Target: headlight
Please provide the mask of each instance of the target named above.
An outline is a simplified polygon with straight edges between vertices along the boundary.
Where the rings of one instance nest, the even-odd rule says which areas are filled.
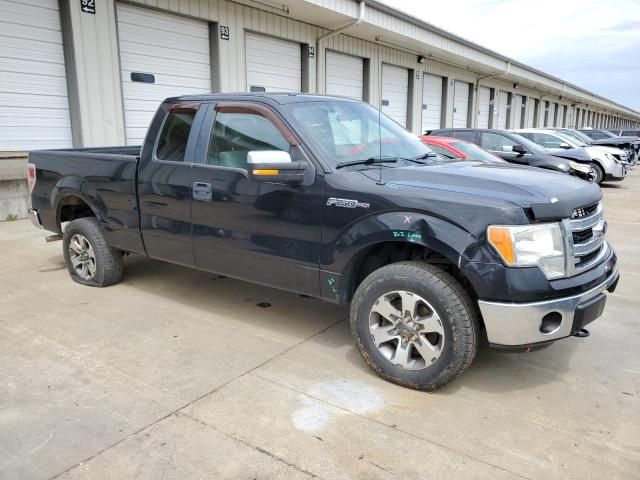
[[[487,236],[489,242],[507,266],[520,267],[538,266],[549,280],[566,276],[565,265],[565,253],[562,230],[559,223],[515,226],[492,225],[488,227]]]
[[[582,164],[577,162],[571,161],[570,160],[569,165],[572,169],[583,173],[588,174],[592,172],[592,167],[587,164]]]

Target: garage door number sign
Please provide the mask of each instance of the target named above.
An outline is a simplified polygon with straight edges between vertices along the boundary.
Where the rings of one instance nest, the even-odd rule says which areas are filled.
[[[81,11],[84,13],[94,14],[96,13],[95,6],[95,0],[80,0],[81,7]]]

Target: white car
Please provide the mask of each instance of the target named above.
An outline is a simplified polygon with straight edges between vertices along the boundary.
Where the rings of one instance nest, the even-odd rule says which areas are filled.
[[[603,150],[608,152],[621,161],[628,164],[632,169],[635,162],[636,164],[635,154],[631,155],[630,151],[610,145],[592,144],[592,139],[580,132],[581,131],[564,128],[554,128],[550,130],[575,140],[578,144],[583,145],[602,148]]]
[[[548,129],[531,128],[515,130],[513,131],[552,151],[558,152],[567,149],[578,149],[582,148],[588,153],[591,158],[590,164],[596,175],[595,182],[599,184],[605,181],[621,181],[627,176],[629,169],[629,164],[615,157],[621,153],[612,147],[586,145],[575,138],[562,132]]]

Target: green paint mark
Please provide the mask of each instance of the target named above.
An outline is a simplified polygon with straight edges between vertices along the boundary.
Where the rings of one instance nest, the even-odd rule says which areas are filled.
[[[408,231],[392,231],[392,236],[395,238],[405,238],[409,241],[413,242],[422,240],[422,235],[419,233]]]
[[[327,282],[333,293],[335,294],[336,292],[335,286],[336,282],[335,278],[331,277],[333,278],[328,279]]]

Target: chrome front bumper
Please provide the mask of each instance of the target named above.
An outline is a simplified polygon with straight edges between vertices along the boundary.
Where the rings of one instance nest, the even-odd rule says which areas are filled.
[[[29,209],[28,212],[29,218],[30,218],[33,225],[38,228],[41,229],[43,228],[40,219],[39,215],[37,210],[33,209]]]
[[[523,347],[560,339],[571,335],[577,307],[605,292],[618,280],[619,276],[617,265],[610,273],[604,282],[590,290],[578,295],[550,300],[527,303],[504,303],[479,300],[478,302],[485,324],[489,343],[494,346]],[[560,313],[561,321],[557,328],[547,333],[541,332],[542,318],[554,312]]]

